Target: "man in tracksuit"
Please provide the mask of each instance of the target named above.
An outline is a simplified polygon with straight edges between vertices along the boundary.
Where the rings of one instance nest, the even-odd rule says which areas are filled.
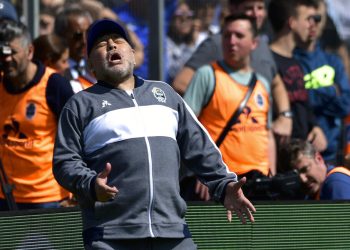
[[[245,182],[245,178],[238,181],[235,173],[230,172],[222,160],[220,152],[196,118],[179,95],[166,83],[157,81],[147,81],[132,74],[135,63],[134,53],[129,38],[123,27],[114,21],[100,20],[90,26],[87,36],[88,63],[98,81],[95,85],[74,95],[67,104],[61,114],[55,147],[53,172],[58,182],[64,187],[76,195],[82,210],[85,249],[197,249],[192,240],[185,221],[186,204],[179,194],[179,175],[180,161],[187,165],[209,189],[210,193],[214,200],[222,202],[228,211],[227,218],[231,220],[232,212],[236,213],[244,224],[247,219],[254,221],[252,214],[256,209],[243,194],[241,187]]]

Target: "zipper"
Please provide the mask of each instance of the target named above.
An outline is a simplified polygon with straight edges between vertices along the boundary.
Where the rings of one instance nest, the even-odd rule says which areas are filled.
[[[152,176],[153,170],[153,165],[151,155],[151,150],[148,137],[147,138],[146,133],[144,133],[144,137],[146,144],[147,152],[148,156],[149,172],[149,177],[150,193],[150,197],[148,209],[148,215],[149,231],[151,235],[152,239],[153,238],[155,237],[154,233],[152,229],[152,223],[151,212],[153,204],[154,191],[153,180],[153,174]],[[137,102],[134,96],[134,91],[132,91],[131,95],[130,95],[135,106],[138,110],[140,112],[138,103]],[[141,113],[139,117],[143,118]]]

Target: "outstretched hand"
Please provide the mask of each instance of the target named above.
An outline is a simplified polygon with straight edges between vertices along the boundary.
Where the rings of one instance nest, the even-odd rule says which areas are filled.
[[[252,213],[256,212],[256,210],[252,203],[245,197],[241,188],[245,183],[246,182],[246,178],[244,177],[237,182],[230,182],[228,185],[227,183],[224,205],[227,210],[227,217],[230,222],[231,222],[232,218],[232,212],[236,213],[236,214],[239,218],[241,220],[242,224],[246,224],[246,217],[252,222],[254,222],[254,218],[252,214]]]
[[[115,186],[111,187],[107,185],[107,178],[111,171],[112,167],[110,163],[106,163],[105,169],[97,175],[97,177],[95,183],[95,188],[97,200],[101,202],[105,202],[115,198],[118,192],[119,192],[117,188]]]

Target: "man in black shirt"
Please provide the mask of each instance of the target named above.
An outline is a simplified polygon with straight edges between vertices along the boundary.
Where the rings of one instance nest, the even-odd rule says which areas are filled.
[[[271,25],[275,33],[275,37],[270,46],[280,74],[287,89],[291,105],[291,109],[293,113],[293,123],[292,138],[297,138],[305,140],[312,141],[317,150],[322,151],[327,147],[327,140],[321,128],[317,126],[312,109],[309,104],[307,91],[304,85],[304,74],[302,69],[298,62],[293,57],[293,50],[295,47],[297,39],[304,40],[308,37],[308,27],[310,23],[318,21],[316,11],[317,6],[314,0],[272,0],[269,6],[268,13]]]

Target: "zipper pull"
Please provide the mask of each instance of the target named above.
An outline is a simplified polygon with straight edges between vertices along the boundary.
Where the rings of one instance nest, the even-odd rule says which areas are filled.
[[[135,99],[133,93],[130,94],[130,95],[132,99]]]

